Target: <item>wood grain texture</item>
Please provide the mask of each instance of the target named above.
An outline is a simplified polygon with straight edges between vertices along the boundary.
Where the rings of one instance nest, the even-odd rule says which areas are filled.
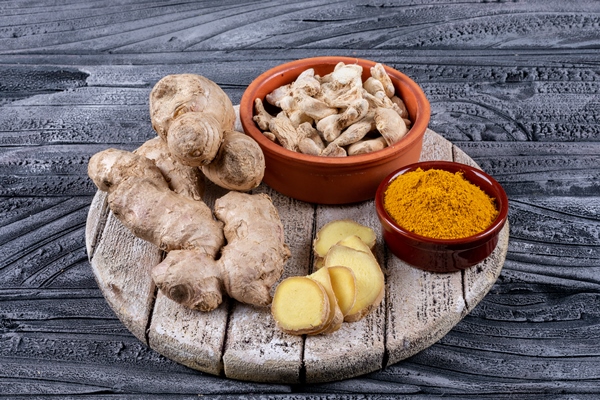
[[[223,364],[222,360],[228,315],[228,301],[223,302],[217,309],[210,313],[197,313],[178,304],[167,298],[159,291],[151,315],[151,323],[148,330],[148,346],[167,357],[191,368],[219,376],[223,371]]]
[[[128,329],[141,341],[147,344],[146,331],[152,310],[156,288],[149,271],[162,260],[162,251],[150,243],[135,237],[111,212],[106,214],[102,208],[94,211],[107,216],[106,223],[96,225],[104,228],[97,244],[94,248],[91,260],[91,266],[99,287],[110,306]],[[95,235],[88,238],[88,247],[92,247],[91,242]]]
[[[316,231],[331,221],[349,218],[373,229],[377,234],[379,244],[373,252],[386,274],[386,296],[379,306],[360,321],[343,324],[341,329],[330,335],[296,336],[283,333],[276,325],[269,308],[254,307],[232,301],[224,303],[216,311],[204,313],[186,309],[159,293],[154,304],[155,287],[148,272],[161,261],[161,251],[148,243],[143,247],[105,208],[102,195],[96,195],[88,217],[91,228],[86,229],[88,246],[100,236],[91,259],[94,274],[109,304],[128,329],[155,350],[173,360],[198,370],[235,379],[255,382],[296,384],[328,382],[351,378],[381,369],[387,362],[394,363],[407,358],[428,347],[441,338],[468,313],[466,299],[473,308],[487,293],[502,270],[508,245],[508,226],[504,229],[500,245],[489,258],[470,269],[449,274],[439,274],[418,270],[386,252],[373,200],[345,206],[313,205],[293,200],[262,185],[255,191],[269,194],[278,210],[292,254],[282,277],[307,275],[311,272],[312,242]],[[431,160],[441,157],[451,161],[454,147],[445,139],[428,129],[421,160]],[[206,194],[211,204],[223,190],[210,184]],[[474,164],[461,150],[455,150],[463,162]],[[99,223],[99,214],[107,217],[106,223]],[[144,334],[150,320],[147,341]],[[101,228],[101,234],[92,231]]]
[[[596,399],[600,394],[597,346],[598,324],[600,200],[598,71],[600,38],[597,27],[600,5],[592,0],[495,2],[432,0],[399,4],[387,1],[303,2],[139,2],[130,0],[113,3],[98,1],[78,4],[53,1],[0,2],[0,342],[0,398],[169,398],[196,398],[200,394],[231,398],[284,398],[292,392],[296,398],[364,397],[424,399],[439,396],[458,399],[560,398]],[[488,295],[440,341],[414,356],[375,373],[339,382],[309,385],[260,385],[209,376],[174,363],[143,345],[117,319],[99,291],[92,274],[84,239],[87,213],[96,189],[86,176],[86,164],[91,154],[109,147],[132,149],[153,135],[145,106],[151,85],[167,73],[198,72],[218,82],[236,104],[252,78],[275,65],[298,58],[334,54],[378,60],[407,73],[422,86],[432,105],[430,128],[452,142],[503,185],[509,196],[510,243],[503,271]]]
[[[324,382],[348,378],[374,371],[383,367],[385,350],[385,316],[386,302],[384,298],[378,308],[372,311],[364,318],[356,322],[348,323],[343,323],[342,328],[333,334],[324,336],[310,336],[305,339],[304,362],[306,369],[306,378],[308,382]],[[334,206],[318,205],[315,219],[316,231],[329,222],[340,219],[348,218],[373,229],[377,234],[377,244],[373,252],[383,270],[387,269],[382,242],[381,231],[374,208],[373,200],[357,204],[341,206]],[[386,292],[390,292],[391,288],[386,282]]]
[[[265,382],[301,383],[303,340],[300,336],[287,335],[278,329],[268,307],[262,308],[236,304],[230,318],[226,346],[223,357],[226,376],[237,379]],[[284,274],[281,279],[296,275],[306,275],[309,269],[310,255],[310,239],[312,235],[313,206],[307,203],[300,202],[281,195],[269,188],[262,185],[254,191],[266,193],[270,196],[280,216],[284,229],[286,242],[289,246],[292,256],[286,264]],[[292,208],[295,213],[289,213]]]

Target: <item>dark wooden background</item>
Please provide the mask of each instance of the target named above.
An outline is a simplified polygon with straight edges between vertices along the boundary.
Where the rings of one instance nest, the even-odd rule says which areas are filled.
[[[176,399],[206,397],[276,398],[309,396],[395,398],[519,399],[548,398],[595,399],[600,397],[600,21],[600,1],[481,1],[419,0],[400,2],[379,0],[309,1],[115,1],[0,1],[0,396],[11,398]],[[510,201],[511,238],[504,270],[489,295],[440,342],[409,359],[366,376],[328,384],[290,386],[247,383],[202,374],[165,359],[134,338],[115,317],[96,286],[83,243],[86,215],[95,189],[85,172],[90,155],[108,147],[133,148],[152,136],[146,100],[153,83],[166,74],[186,72],[200,73],[220,84],[236,104],[253,77],[282,62],[318,55],[347,55],[375,60],[404,71],[422,86],[432,104],[431,128],[460,147],[506,188]]]

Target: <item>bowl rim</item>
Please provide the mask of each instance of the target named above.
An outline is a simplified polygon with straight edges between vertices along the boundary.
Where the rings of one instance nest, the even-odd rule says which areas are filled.
[[[303,71],[314,66],[323,64],[335,66],[339,61],[348,64],[356,64],[360,63],[370,67],[378,62],[366,59],[342,56],[322,56],[299,59],[278,65],[262,73],[253,80],[243,93],[240,103],[240,121],[245,132],[259,143],[262,148],[268,150],[271,157],[276,157],[301,164],[324,167],[339,166],[348,166],[376,164],[383,162],[388,158],[394,157],[405,149],[410,147],[421,138],[428,126],[430,118],[430,104],[422,88],[413,80],[401,72],[381,63],[389,76],[403,84],[414,94],[417,104],[416,113],[411,130],[397,143],[375,152],[345,157],[323,157],[304,154],[286,149],[265,137],[253,121],[255,93],[259,90],[262,85],[289,71],[298,71],[297,75],[292,78],[292,82]]]
[[[480,169],[470,165],[452,161],[434,160],[432,161],[422,161],[405,166],[390,173],[379,185],[375,197],[376,212],[382,224],[386,224],[393,232],[397,234],[418,246],[444,247],[449,248],[473,247],[489,241],[501,231],[507,220],[509,205],[506,193],[502,186],[490,175]],[[384,207],[383,200],[385,191],[392,181],[399,175],[419,169],[425,170],[432,169],[441,169],[450,172],[464,171],[477,176],[490,183],[486,187],[476,184],[489,195],[495,198],[499,211],[498,215],[490,225],[485,230],[470,236],[454,239],[440,239],[423,236],[407,230],[396,223]],[[492,195],[491,190],[497,192]]]

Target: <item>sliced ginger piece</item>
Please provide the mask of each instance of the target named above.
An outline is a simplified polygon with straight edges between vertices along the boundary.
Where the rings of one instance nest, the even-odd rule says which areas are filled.
[[[346,316],[350,311],[354,305],[356,300],[356,279],[352,269],[344,266],[331,266],[325,269],[329,274],[332,288],[336,298],[338,306],[343,316]]]
[[[341,240],[349,236],[355,235],[361,238],[364,243],[370,248],[374,247],[376,240],[376,234],[371,228],[358,223],[349,219],[334,220],[326,224],[319,230],[313,243],[313,248],[317,256],[321,258],[325,257],[330,248]]]
[[[329,321],[322,330],[314,333],[319,333],[328,334],[337,331],[341,326],[344,320],[344,316],[338,304],[337,298],[333,289],[329,273],[327,268],[322,268],[310,275],[308,277],[320,283],[327,293],[329,299],[330,307]]]
[[[313,334],[325,328],[329,321],[330,313],[330,302],[329,297],[323,285],[317,281],[306,276],[295,276],[284,279],[277,287],[274,294],[271,309],[272,314],[279,328],[286,333],[297,335],[306,334]]]
[[[351,235],[341,240],[336,244],[352,248],[356,250],[362,251],[367,253],[372,254],[371,248],[359,237],[355,235]]]
[[[381,303],[385,290],[385,284],[383,272],[373,254],[358,250],[342,245],[335,245],[330,248],[325,259],[325,267],[336,266],[344,266],[350,268],[354,273],[356,280],[356,300],[354,305],[345,317],[343,321],[350,322],[354,322],[360,320]]]

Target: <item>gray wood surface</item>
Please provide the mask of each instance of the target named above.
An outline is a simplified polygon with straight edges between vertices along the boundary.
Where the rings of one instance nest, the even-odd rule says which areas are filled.
[[[421,399],[442,396],[450,398],[530,399],[547,398],[596,399],[600,394],[600,358],[597,341],[600,324],[600,103],[599,2],[590,0],[567,2],[561,0],[504,2],[444,1],[245,2],[224,0],[200,2],[0,2],[0,347],[0,395],[9,398],[115,398],[142,399],[197,398],[197,394],[234,398],[325,397],[338,398],[361,394],[368,397]],[[252,78],[272,66],[298,58],[330,54],[355,56],[381,61],[407,73],[421,85],[433,105],[430,128],[452,142],[504,186],[510,198],[510,241],[505,265],[494,287],[468,315],[432,347],[374,373],[342,381],[309,385],[255,384],[196,372],[150,350],[116,318],[95,282],[85,245],[86,218],[96,189],[85,174],[89,156],[108,147],[132,149],[154,135],[148,120],[147,97],[153,84],[166,73],[199,72],[221,85],[236,104]]]
[[[313,205],[288,198],[263,185],[254,191],[268,193],[272,198],[284,225],[286,241],[291,244],[292,260],[286,264],[284,277],[309,275],[312,258],[311,245],[317,230],[330,221],[350,218],[379,232],[374,253],[386,274],[386,296],[377,309],[358,322],[343,324],[341,329],[330,335],[296,336],[286,334],[277,328],[269,308],[252,307],[232,301],[226,302],[212,312],[206,313],[188,310],[157,292],[149,271],[162,260],[162,252],[153,245],[135,237],[108,211],[104,193],[97,192],[90,208],[86,230],[86,245],[94,275],[101,291],[115,314],[136,337],[167,358],[197,370],[240,380],[265,383],[322,383],[351,378],[378,370],[413,355],[437,342],[468,313],[467,300],[472,308],[487,294],[501,272],[508,248],[509,226],[503,227],[497,248],[486,260],[464,271],[445,274],[432,273],[419,270],[393,256],[387,257],[373,200],[345,206]],[[437,159],[452,160],[455,152],[459,162],[477,165],[460,150],[452,151],[454,146],[435,132],[426,130],[421,160],[426,161]],[[211,183],[206,190],[207,199],[214,198],[224,191]]]

